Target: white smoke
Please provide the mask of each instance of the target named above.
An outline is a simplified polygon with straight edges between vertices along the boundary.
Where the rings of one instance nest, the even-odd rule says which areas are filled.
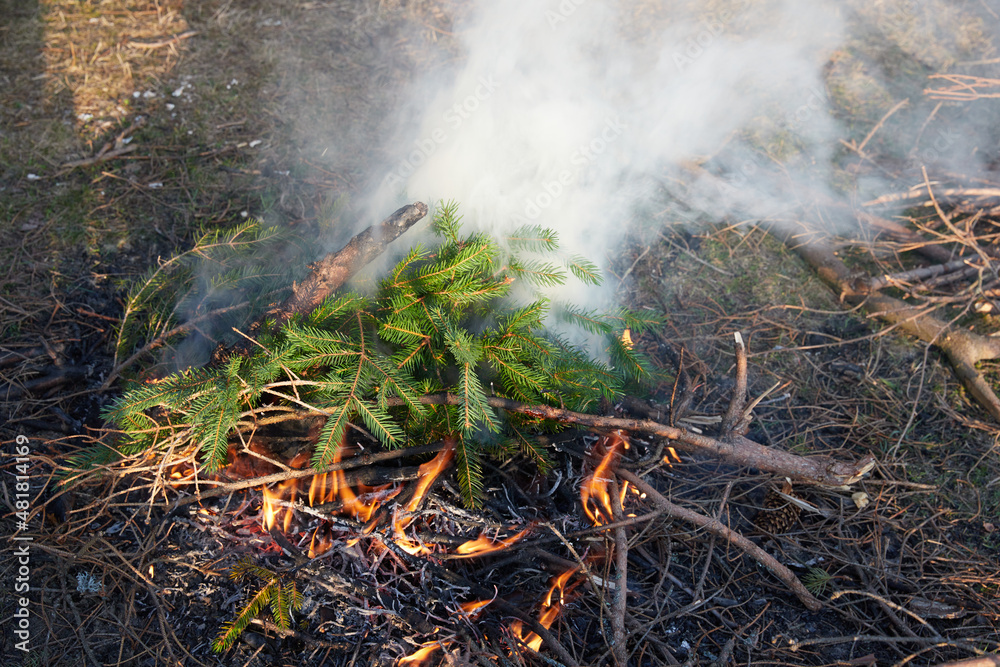
[[[638,210],[651,206],[681,171],[688,173],[690,204],[711,215],[722,216],[738,208],[763,218],[789,207],[787,175],[774,180],[772,167],[747,146],[751,126],[758,140],[770,141],[783,133],[795,147],[793,161],[814,167],[826,164],[839,132],[829,113],[820,69],[843,38],[843,22],[834,3],[755,2],[659,3],[600,0],[489,0],[480,3],[468,26],[459,26],[468,56],[446,86],[437,81],[416,89],[424,101],[422,118],[389,170],[374,200],[378,210],[389,210],[404,199],[457,200],[467,221],[483,229],[505,229],[531,221],[558,230],[563,247],[605,265]],[[700,183],[686,167],[714,156],[715,176]],[[725,147],[726,159],[716,156]]]

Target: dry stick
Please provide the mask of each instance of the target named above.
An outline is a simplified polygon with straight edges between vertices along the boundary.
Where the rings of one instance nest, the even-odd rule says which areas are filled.
[[[721,424],[721,433],[728,435],[736,433],[743,435],[746,431],[743,415],[744,408],[746,404],[747,386],[747,357],[746,348],[741,335],[738,331],[734,333],[736,356],[736,372],[735,385],[729,406]]]
[[[104,146],[98,154],[89,158],[67,162],[62,165],[63,169],[68,169],[83,166],[87,166],[110,160],[132,152],[139,147],[135,144],[124,145],[114,149],[110,149],[110,145]]]
[[[742,549],[786,584],[789,588],[810,611],[817,611],[822,608],[822,603],[810,593],[791,571],[747,538],[729,528],[716,519],[711,518],[672,503],[644,480],[630,471],[619,469],[616,474],[636,487],[665,512],[674,517],[688,522],[712,532],[727,540],[735,546]]]
[[[864,281],[869,290],[876,290],[888,286],[900,286],[900,283],[908,283],[912,281],[926,281],[931,278],[954,273],[969,268],[979,270],[984,267],[970,266],[968,259],[958,259],[946,263],[933,265],[905,271],[870,278]]]
[[[85,166],[94,164],[115,158],[133,151],[137,148],[136,144],[129,145],[125,143],[126,136],[140,128],[146,123],[141,117],[133,121],[130,126],[118,134],[113,143],[106,143],[97,154],[89,158],[67,162],[62,165],[62,169],[69,169],[80,166]]]
[[[806,457],[763,445],[736,434],[720,439],[698,434],[649,420],[627,419],[591,415],[540,404],[527,404],[500,397],[488,397],[487,402],[492,407],[533,417],[601,429],[648,433],[672,440],[678,449],[719,458],[736,465],[751,467],[804,481],[833,486],[851,485],[864,477],[875,465],[874,457],[869,455],[856,462],[845,462],[821,455]],[[449,392],[421,396],[419,402],[423,404],[442,405],[463,405],[460,397]],[[403,405],[402,399],[395,398],[388,401],[391,406]]]
[[[145,42],[132,40],[126,43],[128,47],[143,49],[155,49],[175,44],[182,40],[198,35],[198,31],[190,30],[153,42]]]
[[[923,186],[917,186],[905,192],[888,194],[861,204],[862,206],[867,207],[927,198],[927,188]],[[1000,197],[1000,188],[970,188],[960,187],[958,188],[946,188],[936,191],[937,198],[962,197],[996,198]],[[929,198],[918,205],[928,207],[933,205]]]
[[[919,307],[865,288],[864,284],[852,280],[850,270],[824,241],[813,239],[804,240],[791,234],[776,231],[786,244],[816,270],[822,280],[839,292],[850,305],[860,304],[871,314],[926,342],[935,345],[947,356],[958,378],[979,404],[996,419],[1000,421],[1000,400],[975,366],[979,361],[1000,358],[1000,339],[990,338],[957,328],[925,312]]]
[[[906,98],[901,101],[888,111],[883,116],[862,141],[861,143],[854,148],[858,155],[866,159],[864,148],[888,119],[898,111],[908,105],[910,99]]]
[[[96,656],[87,638],[87,632],[78,610],[71,597],[67,592],[65,571],[62,571],[60,578],[62,586],[63,599],[67,602],[76,623],[76,634],[78,642],[95,666],[99,666],[103,664]],[[85,665],[87,661],[83,661]]]
[[[992,98],[1000,98],[1000,92],[982,92],[977,88],[987,88],[1000,86],[1000,79],[992,79],[973,75],[953,74],[933,74],[928,79],[943,79],[952,83],[950,87],[936,89],[928,88],[922,91],[932,99],[941,99],[959,101],[967,101]]]
[[[65,384],[78,381],[84,379],[87,374],[87,368],[79,366],[65,366],[55,369],[47,375],[17,384],[7,383],[0,385],[0,399],[10,401],[19,399],[26,393],[34,393],[46,390]]]
[[[884,231],[897,240],[905,244],[907,248],[919,253],[932,261],[939,263],[946,263],[955,259],[955,254],[938,242],[929,240],[898,222],[866,213],[862,211],[856,211],[856,215],[861,222],[873,227]]]
[[[628,652],[625,622],[626,601],[627,597],[628,541],[624,526],[620,525],[613,530],[615,549],[615,588],[613,594],[610,621],[612,628],[612,653],[617,667],[628,667]],[[616,523],[620,523],[624,518],[620,500],[620,489],[616,479],[612,478],[611,483],[612,499],[611,503],[612,517]]]
[[[306,314],[317,308],[324,299],[338,289],[359,269],[369,263],[382,253],[388,245],[426,215],[428,211],[428,206],[420,201],[400,208],[380,223],[372,226],[355,236],[340,250],[311,265],[311,274],[300,284],[294,285],[292,295],[280,306],[267,314],[276,319],[276,324],[280,325],[296,314]]]
[[[296,315],[305,315],[316,309],[324,300],[347,282],[356,272],[382,254],[390,243],[399,237],[427,214],[428,206],[420,201],[400,208],[380,223],[373,225],[356,235],[342,249],[330,253],[310,266],[310,272],[303,282],[292,285],[292,293],[283,303],[269,311],[251,327],[252,331],[258,329],[264,320],[272,320],[274,327],[279,327]],[[253,340],[248,338],[237,343],[232,349],[231,354],[244,354],[250,351]],[[213,356],[213,362],[218,362],[225,354],[218,350]]]

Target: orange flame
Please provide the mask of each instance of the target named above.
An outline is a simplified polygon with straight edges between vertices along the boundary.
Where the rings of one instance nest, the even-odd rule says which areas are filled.
[[[429,555],[434,550],[420,542],[411,539],[406,535],[405,530],[413,520],[410,516],[402,513],[397,510],[394,514],[393,519],[393,539],[397,546],[411,555]]]
[[[571,576],[579,570],[579,567],[575,567],[553,578],[552,583],[545,599],[544,605],[547,607],[552,607],[552,598],[557,589],[559,593],[558,605],[564,604],[564,595],[570,591],[565,590],[566,584]],[[575,586],[570,588],[571,591]]]
[[[372,488],[360,483],[351,489],[343,470],[338,470],[309,477],[308,500],[310,507],[340,501],[339,513],[349,515],[368,523],[360,533],[365,536],[374,530],[376,522],[372,517],[378,509],[402,490],[401,486],[388,484]],[[410,514],[417,509],[435,480],[447,467],[455,455],[455,441],[446,438],[445,445],[433,459],[421,465],[412,497],[403,509],[397,508],[393,519],[394,539],[401,548],[414,555],[432,554],[432,549],[406,536],[405,530],[413,521]],[[262,524],[269,530],[281,523],[286,533],[291,526],[294,514],[293,510],[280,507],[277,501],[286,500],[295,501],[296,495],[305,485],[305,477],[280,483],[271,488],[263,488]],[[309,557],[315,557],[329,550],[333,544],[332,534],[317,529],[310,538]],[[339,463],[351,448],[341,445],[334,454],[332,462]],[[349,547],[358,541],[355,537],[347,543]],[[506,543],[495,546],[501,549]]]
[[[552,583],[546,595],[539,614],[539,624],[546,629],[550,628],[561,611],[565,601],[565,597],[581,582],[577,581],[573,586],[567,587],[567,583],[572,575],[578,571],[579,567],[574,567],[553,578]],[[511,623],[510,627],[512,634],[531,649],[537,652],[540,648],[543,640],[536,632],[525,633],[524,624],[519,619]],[[558,600],[553,600],[558,590]]]
[[[445,447],[430,461],[421,465],[418,470],[420,476],[416,484],[413,495],[406,507],[407,512],[415,511],[431,486],[441,472],[447,468],[455,453],[455,441],[449,437],[444,440]]]
[[[540,648],[542,644],[542,638],[536,633],[532,631],[525,634],[523,624],[519,619],[511,622],[510,628],[513,635],[531,649],[537,652]]]
[[[487,600],[479,600],[461,603],[459,605],[462,611],[468,616],[472,616],[478,613],[482,609],[488,605],[494,600],[489,599]]]
[[[488,537],[484,534],[477,538],[466,542],[456,548],[456,554],[451,558],[470,558],[480,556],[503,549],[520,540],[530,532],[531,525],[512,536],[502,540],[495,540]]]
[[[620,434],[607,435],[595,445],[594,450],[595,454],[602,450],[606,452],[592,474],[585,479],[581,486],[581,500],[584,511],[595,526],[600,526],[610,522],[613,515],[611,498],[608,488],[610,482],[620,460],[622,449],[629,447],[627,442]],[[590,506],[592,498],[594,507]]]
[[[441,648],[440,642],[433,642],[424,646],[408,656],[399,659],[397,665],[422,665],[427,664],[428,659],[433,653]]]
[[[411,555],[426,555],[432,553],[432,549],[420,542],[411,539],[406,535],[405,530],[412,522],[411,513],[417,510],[424,497],[436,479],[448,466],[455,454],[455,440],[446,437],[444,448],[431,460],[421,465],[418,470],[419,474],[412,497],[402,510],[397,508],[393,516],[393,526],[394,540],[399,547]]]
[[[342,507],[341,512],[352,516],[361,521],[368,521],[377,509],[388,497],[385,492],[391,485],[370,487],[359,483],[356,494],[348,485],[344,471],[337,470],[312,477],[308,494],[310,506],[334,502],[339,499]],[[345,451],[351,451],[346,446],[340,446],[335,453],[331,462],[339,464]]]
[[[274,489],[262,488],[263,504],[263,518],[262,522],[266,530],[271,530],[277,522],[278,516],[283,513],[282,528],[286,533],[290,528],[293,517],[293,511],[289,508],[282,508],[277,505],[277,501],[284,500],[287,493],[289,502],[294,502],[296,495],[296,480],[290,480],[277,484]]]
[[[310,559],[315,558],[329,551],[333,544],[332,536],[328,530],[324,530],[325,526],[320,525],[313,533],[308,550],[308,556]]]

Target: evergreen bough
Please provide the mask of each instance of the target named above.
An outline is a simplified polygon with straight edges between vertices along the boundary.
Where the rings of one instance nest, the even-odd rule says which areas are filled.
[[[294,581],[288,580],[266,568],[257,564],[249,557],[245,556],[238,561],[229,574],[230,578],[235,581],[256,578],[259,584],[254,593],[242,606],[233,621],[227,623],[214,641],[212,647],[215,652],[220,653],[229,650],[254,618],[267,608],[270,612],[274,623],[280,630],[291,630],[295,612],[302,608],[304,600]]]
[[[198,443],[208,472],[225,465],[228,443],[235,430],[272,411],[303,410],[326,417],[312,461],[317,468],[331,463],[350,423],[362,425],[386,447],[398,447],[446,436],[457,437],[458,482],[465,502],[474,507],[482,496],[481,460],[484,452],[503,457],[522,452],[547,470],[549,457],[530,435],[530,431],[554,426],[525,416],[499,414],[487,403],[489,395],[586,411],[603,399],[613,401],[629,383],[650,380],[648,361],[622,335],[626,328],[638,333],[656,323],[656,318],[622,309],[605,314],[576,307],[556,308],[537,290],[565,283],[569,274],[588,285],[600,284],[597,266],[577,255],[560,259],[555,231],[529,224],[498,240],[482,233],[463,235],[455,203],[440,207],[431,224],[440,242],[435,248],[415,247],[388,273],[371,296],[343,292],[328,299],[318,308],[258,337],[255,352],[248,356],[235,355],[219,366],[187,370],[152,383],[132,385],[105,413],[124,432],[117,452],[130,455],[152,447]],[[583,347],[545,328],[548,318],[573,325],[604,341],[607,362],[594,359]],[[424,405],[420,396],[447,391],[459,397],[459,405]],[[244,276],[257,276],[261,271],[240,268]]]

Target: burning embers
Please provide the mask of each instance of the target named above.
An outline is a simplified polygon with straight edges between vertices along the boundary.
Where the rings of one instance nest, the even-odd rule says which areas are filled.
[[[441,642],[436,641],[424,645],[413,653],[405,657],[401,658],[397,662],[398,665],[418,666],[428,664],[428,662],[442,647]]]
[[[579,571],[579,567],[574,567],[552,578],[548,592],[545,597],[539,611],[538,621],[541,626],[548,630],[559,615],[570,594],[584,579],[579,578],[571,584],[567,585],[572,575]],[[510,628],[513,636],[529,648],[537,652],[541,647],[543,638],[533,631],[526,632],[522,621],[516,620],[511,623]]]
[[[455,544],[454,538],[435,539],[426,529],[433,524],[425,517],[434,510],[422,510],[425,499],[437,479],[450,467],[455,455],[455,443],[447,440],[433,459],[408,472],[404,478],[414,481],[379,484],[370,477],[364,477],[372,486],[356,481],[360,475],[340,470],[284,482],[263,491],[262,523],[267,530],[280,530],[286,533],[297,531],[296,509],[313,508],[309,513],[332,517],[311,533],[308,554],[310,558],[327,553],[339,539],[351,546],[366,536],[374,537],[373,549],[389,549],[405,561],[410,556],[427,557],[443,566],[446,561],[475,558],[508,549],[526,537],[534,528],[533,523],[514,533],[490,530],[446,550],[441,543]],[[582,556],[580,563],[552,577],[546,593],[528,617],[521,612],[507,626],[509,645],[537,651],[542,649],[545,632],[551,628],[582,583],[600,587],[607,584],[590,573],[589,568],[606,563],[614,549],[597,548]],[[589,451],[587,468],[593,471],[583,479],[580,489],[581,506],[594,528],[609,525],[624,514],[623,502],[629,490],[625,484],[615,493],[615,473],[628,443],[625,435],[616,433],[602,436]],[[413,653],[399,660],[398,665],[434,665],[454,647],[450,639],[440,636],[436,640],[417,647]],[[467,620],[478,617],[494,598],[455,603],[454,614]],[[334,459],[338,463],[347,463],[358,453],[343,446]],[[334,515],[357,523],[332,520]],[[446,520],[443,525],[455,525]]]
[[[595,444],[591,452],[591,456],[600,458],[591,475],[585,478],[581,486],[581,501],[584,511],[595,526],[607,525],[613,521],[612,500],[609,486],[612,481],[624,450],[628,448],[628,442],[619,434],[612,434],[603,437]],[[618,498],[619,509],[623,498]]]
[[[407,530],[414,521],[414,516],[434,482],[449,466],[455,454],[455,442],[447,439],[443,447],[433,459],[419,466],[414,483],[408,488],[398,484],[371,486],[359,483],[350,484],[343,469],[308,477],[308,492],[304,494],[300,490],[305,483],[303,478],[279,483],[273,489],[263,488],[262,524],[267,531],[278,528],[287,533],[292,529],[295,514],[293,506],[304,495],[310,507],[323,509],[327,514],[350,518],[365,524],[360,531],[360,536],[371,535],[387,515],[379,509],[386,507],[389,501],[403,497],[394,507],[391,518],[391,539],[395,546],[412,556],[425,556],[438,552],[438,544],[426,544],[408,535]],[[506,548],[526,536],[532,530],[530,526],[511,536],[501,539],[484,534],[457,546],[450,558],[474,558]],[[322,525],[314,531],[310,541],[309,558],[321,555],[333,547],[334,539],[329,526]],[[344,459],[345,451],[352,456],[357,453],[341,446],[332,462],[340,464]],[[348,546],[353,545],[360,538],[356,537],[348,541]]]
[[[337,470],[309,477],[308,502],[309,507],[335,505],[335,510],[329,513],[348,517],[363,522],[369,521],[377,508],[400,492],[400,487],[395,488],[390,484],[373,487],[358,483],[355,489],[348,484],[344,470]],[[278,523],[278,516],[282,517],[280,527],[285,533],[290,530],[295,511],[287,505],[297,502],[303,479],[294,479],[278,483],[273,489],[263,488],[263,511],[262,522],[266,530],[272,530]],[[340,463],[346,448],[341,446],[336,453],[332,462]],[[357,452],[349,451],[352,456]]]

